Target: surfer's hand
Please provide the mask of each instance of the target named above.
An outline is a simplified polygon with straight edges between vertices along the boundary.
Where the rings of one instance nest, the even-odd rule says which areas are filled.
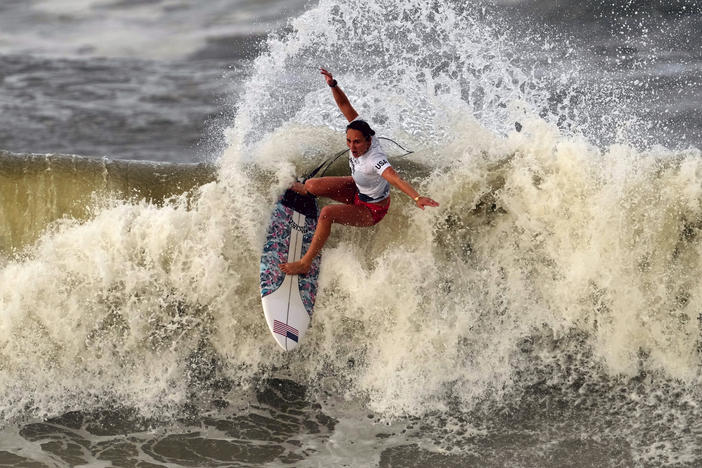
[[[325,76],[326,81],[328,85],[332,85],[331,84],[333,80],[333,76],[332,73],[331,73],[325,69],[320,67],[320,70],[321,74]]]
[[[291,190],[299,194],[304,195],[310,195],[310,194],[306,187],[303,183],[298,182],[294,182],[290,189]]]
[[[426,197],[418,197],[416,201],[416,205],[423,210],[425,206],[435,207],[439,207],[439,203],[430,198]]]

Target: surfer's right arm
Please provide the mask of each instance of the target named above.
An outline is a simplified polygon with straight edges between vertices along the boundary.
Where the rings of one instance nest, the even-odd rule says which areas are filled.
[[[342,113],[346,117],[349,122],[353,121],[358,115],[345,94],[340,88],[330,72],[323,68],[320,68],[321,74],[324,75],[327,83],[331,88],[334,99]]]

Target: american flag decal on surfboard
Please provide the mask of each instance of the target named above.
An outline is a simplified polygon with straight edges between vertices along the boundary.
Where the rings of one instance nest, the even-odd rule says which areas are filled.
[[[286,337],[293,340],[293,341],[298,342],[299,333],[297,329],[277,320],[274,320],[274,326],[273,330],[275,334],[276,333]]]

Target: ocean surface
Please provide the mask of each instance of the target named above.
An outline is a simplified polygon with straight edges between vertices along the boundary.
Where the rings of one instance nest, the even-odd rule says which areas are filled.
[[[702,465],[702,6],[698,0],[360,0],[352,3],[339,0],[5,0],[0,3],[0,465],[22,467],[333,467],[694,467]],[[441,202],[440,208],[421,211],[396,190],[387,219],[373,228],[335,227],[322,257],[319,293],[310,330],[295,352],[280,352],[264,322],[258,289],[259,257],[273,201],[295,178],[344,148],[344,121],[317,69],[329,68],[359,112],[383,135],[414,151],[410,156],[390,143],[385,144],[394,167],[421,192]],[[344,161],[332,165],[329,174],[348,174]]]

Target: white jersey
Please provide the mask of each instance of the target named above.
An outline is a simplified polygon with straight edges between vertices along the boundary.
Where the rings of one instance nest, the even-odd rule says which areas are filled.
[[[349,151],[349,165],[351,170],[351,174],[359,192],[359,197],[362,201],[369,202],[378,202],[384,200],[389,196],[390,188],[390,183],[382,177],[382,173],[391,166],[385,153],[376,137],[372,135],[371,140],[371,145],[367,151],[358,157],[354,157]],[[355,120],[361,120],[358,116]]]

